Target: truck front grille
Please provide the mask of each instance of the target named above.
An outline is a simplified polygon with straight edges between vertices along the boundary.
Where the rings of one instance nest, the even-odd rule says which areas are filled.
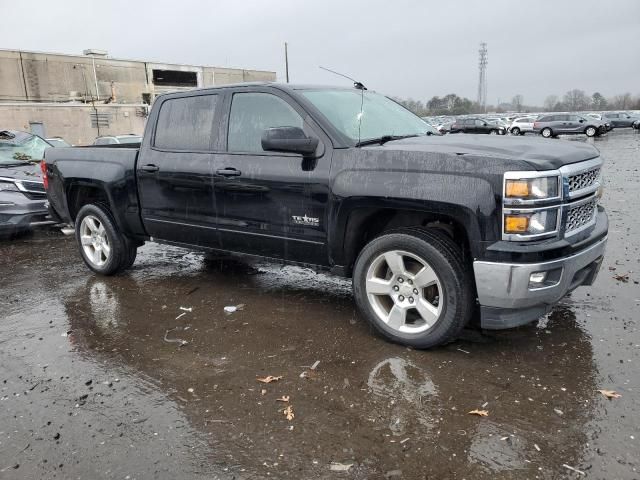
[[[598,180],[600,173],[601,169],[598,167],[578,174],[572,175],[568,177],[569,191],[570,193],[579,191],[592,186]]]
[[[588,202],[574,207],[570,207],[567,214],[565,230],[565,234],[575,231],[591,223],[595,218],[597,206],[597,200],[594,198]]]
[[[25,190],[34,193],[46,193],[44,186],[45,185],[41,182],[27,181],[23,180],[19,182],[24,186]]]

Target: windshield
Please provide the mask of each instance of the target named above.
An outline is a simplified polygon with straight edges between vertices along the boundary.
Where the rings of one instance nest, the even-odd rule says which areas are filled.
[[[117,137],[120,144],[126,144],[141,143],[141,137],[137,136],[128,136],[126,137]]]
[[[379,138],[385,136],[403,136],[433,134],[439,134],[436,130],[419,117],[397,103],[382,95],[372,92],[365,91],[363,98],[360,90],[352,90],[338,89],[334,90],[307,90],[301,92],[328,120],[339,131],[355,142]],[[361,125],[360,124],[361,106],[362,110]]]
[[[47,142],[36,136],[31,136],[19,143],[14,143],[10,141],[6,141],[0,142],[0,165],[13,165],[23,163],[27,163],[31,161],[39,161],[43,159],[45,149],[51,146]]]

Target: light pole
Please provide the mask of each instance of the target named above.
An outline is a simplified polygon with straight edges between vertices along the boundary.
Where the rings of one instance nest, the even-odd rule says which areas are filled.
[[[95,59],[96,56],[102,57],[106,57],[108,54],[108,52],[104,50],[92,49],[87,49],[83,51],[84,55],[88,56],[90,55],[92,59],[92,63],[94,76],[94,84],[95,88],[96,100],[99,100],[99,95]]]

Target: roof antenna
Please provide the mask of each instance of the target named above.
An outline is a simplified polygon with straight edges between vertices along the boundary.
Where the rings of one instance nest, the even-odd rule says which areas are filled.
[[[324,67],[323,66],[319,66],[319,68],[329,72],[348,79],[351,80],[354,84],[354,88],[361,90],[367,90],[363,83],[356,80],[346,75]]]
[[[319,66],[319,68],[334,74],[348,79],[352,81],[355,88],[361,91],[361,101],[360,112],[358,116],[358,143],[355,145],[358,146],[361,142],[361,126],[363,114],[364,98],[364,91],[367,90],[363,83],[356,80],[346,75],[324,67]]]

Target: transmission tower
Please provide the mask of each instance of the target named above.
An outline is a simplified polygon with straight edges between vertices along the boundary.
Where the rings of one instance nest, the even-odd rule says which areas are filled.
[[[479,80],[478,87],[477,102],[483,113],[486,109],[487,91],[487,87],[486,70],[488,62],[487,48],[487,44],[484,42],[480,43],[479,56]]]

